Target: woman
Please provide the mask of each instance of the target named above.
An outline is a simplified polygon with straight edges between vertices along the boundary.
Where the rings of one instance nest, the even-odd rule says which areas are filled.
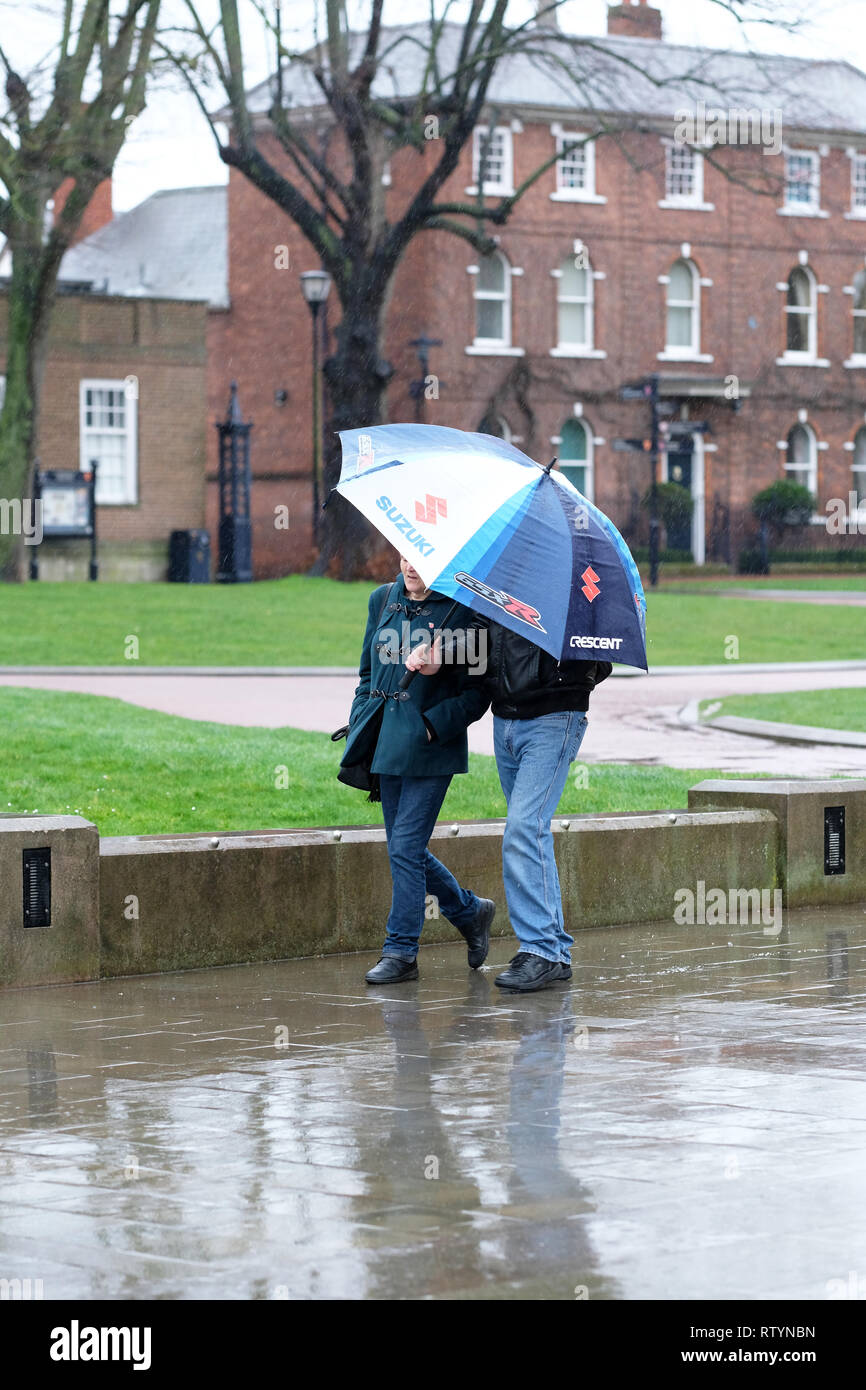
[[[483,716],[489,702],[482,688],[482,673],[471,675],[466,665],[446,660],[439,666],[425,665],[422,644],[442,629],[452,600],[428,589],[408,559],[401,558],[401,576],[390,586],[381,586],[372,594],[342,767],[357,766],[373,751],[371,771],[379,776],[393,891],[381,959],[364,977],[369,984],[389,984],[418,978],[416,959],[428,893],[437,897],[439,910],[467,940],[469,966],[477,969],[486,958],[495,904],[461,887],[451,873],[426,848],[453,774],[468,771],[467,725]],[[460,605],[448,622],[453,631],[472,622],[472,613]],[[407,665],[421,673],[404,692],[398,688]]]

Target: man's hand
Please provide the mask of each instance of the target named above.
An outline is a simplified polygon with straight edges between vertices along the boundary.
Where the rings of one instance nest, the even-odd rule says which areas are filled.
[[[441,667],[442,639],[440,634],[434,641],[432,651],[427,643],[422,643],[410,654],[405,663],[408,670],[417,672],[426,676],[435,675]]]

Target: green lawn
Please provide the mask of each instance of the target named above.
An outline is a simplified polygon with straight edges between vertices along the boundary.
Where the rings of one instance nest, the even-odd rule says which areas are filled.
[[[294,729],[266,730],[191,721],[146,710],[119,700],[69,693],[37,691],[0,687],[0,720],[4,733],[0,749],[0,812],[78,813],[94,821],[105,835],[195,831],[218,831],[381,823],[381,808],[337,782],[335,774],[341,750],[328,736]],[[712,770],[676,770],[654,767],[576,763],[576,774],[586,765],[586,787],[577,787],[574,772],[561,801],[561,812],[628,812],[686,806],[688,787],[707,777],[724,775]],[[492,757],[472,756],[470,775],[455,777],[440,818],[460,820],[503,816],[505,808]],[[276,786],[282,767],[288,768],[288,787]]]
[[[866,686],[859,688],[831,689],[774,694],[739,695],[725,698],[712,717],[727,715],[851,731],[866,732]],[[702,702],[701,711],[705,715],[707,706],[718,702]]]
[[[211,585],[44,583],[4,586],[0,592],[0,665],[166,665],[353,666],[357,663],[371,583],[341,584],[331,580],[294,576],[279,580],[233,586]],[[843,622],[824,606],[724,599],[710,593],[681,593],[673,588],[648,595],[649,664],[703,664],[724,662],[729,637],[737,637],[741,662],[846,659],[866,655],[866,608],[845,608]],[[128,660],[129,638],[137,639],[137,663]]]

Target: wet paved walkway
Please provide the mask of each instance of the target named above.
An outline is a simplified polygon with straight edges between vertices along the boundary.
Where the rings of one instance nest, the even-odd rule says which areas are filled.
[[[866,1128],[866,906],[791,916],[779,937],[753,927],[616,928],[580,936],[573,984],[528,997],[499,995],[490,971],[468,973],[462,945],[423,949],[419,982],[383,991],[366,990],[360,980],[371,956],[346,956],[0,994],[0,1278],[42,1279],[45,1299],[457,1298],[644,1299],[826,1299],[830,1281],[864,1275]],[[497,941],[491,956],[497,965],[512,953],[508,941]]]

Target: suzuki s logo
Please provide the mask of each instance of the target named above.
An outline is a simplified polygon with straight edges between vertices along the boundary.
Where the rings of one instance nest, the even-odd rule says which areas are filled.
[[[432,524],[436,524],[438,515],[447,518],[447,504],[446,499],[426,494],[426,504],[415,500],[415,515],[416,521]]]
[[[600,592],[598,585],[599,577],[592,567],[588,566],[580,576],[583,581],[582,592],[590,603],[597,597]]]

